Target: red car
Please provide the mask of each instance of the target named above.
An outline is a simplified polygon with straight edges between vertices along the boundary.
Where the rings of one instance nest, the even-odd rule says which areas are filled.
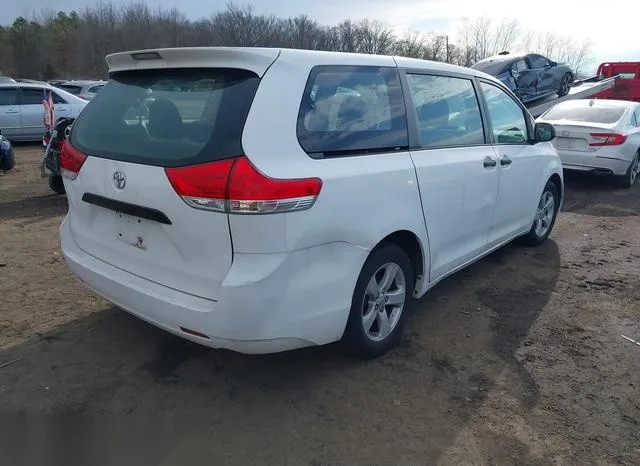
[[[595,97],[599,99],[610,99],[634,101],[640,102],[640,62],[604,62],[599,67],[597,73],[600,80],[619,75],[620,77],[612,88],[598,93]]]

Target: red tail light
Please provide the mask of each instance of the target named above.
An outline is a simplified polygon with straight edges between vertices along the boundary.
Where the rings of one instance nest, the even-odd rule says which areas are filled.
[[[588,145],[596,147],[603,146],[611,146],[620,145],[624,143],[627,139],[627,135],[625,135],[614,133],[591,133],[590,135],[595,141]]]
[[[237,158],[204,164],[177,168],[166,168],[165,171],[169,180],[176,192],[191,207],[208,210],[240,214],[289,212],[309,209],[315,202],[322,187],[322,181],[318,178],[296,179],[273,179],[260,172],[244,155]]]
[[[66,140],[62,147],[59,162],[61,175],[66,178],[72,180],[76,179],[81,168],[85,161],[87,156],[76,149]]]

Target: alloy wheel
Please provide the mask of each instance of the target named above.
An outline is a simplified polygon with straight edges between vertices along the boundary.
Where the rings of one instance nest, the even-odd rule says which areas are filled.
[[[569,93],[570,89],[570,83],[571,79],[568,75],[564,77],[561,85],[562,93],[565,95]]]
[[[388,337],[396,326],[403,311],[407,290],[405,276],[400,266],[393,262],[388,262],[379,268],[369,281],[365,291],[362,310],[362,324],[365,335],[372,341],[381,341]]]
[[[534,225],[535,234],[539,237],[546,235],[553,221],[555,212],[555,199],[554,194],[550,191],[544,191],[540,199],[537,210]]]

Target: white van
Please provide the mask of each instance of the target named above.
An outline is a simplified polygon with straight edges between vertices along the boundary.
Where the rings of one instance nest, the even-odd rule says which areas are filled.
[[[561,164],[552,143],[554,128],[535,121],[514,95],[493,77],[466,68],[407,58],[298,50],[218,47],[165,49],[118,53],[107,56],[110,80],[75,122],[60,159],[70,208],[60,230],[63,253],[73,273],[91,289],[123,309],[167,331],[205,345],[249,353],[267,353],[339,341],[356,355],[375,358],[390,349],[400,338],[409,298],[422,296],[435,283],[516,238],[535,245],[544,242],[551,231],[564,194]]]

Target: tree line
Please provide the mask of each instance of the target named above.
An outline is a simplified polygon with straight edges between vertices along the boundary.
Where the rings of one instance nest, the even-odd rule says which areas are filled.
[[[198,20],[190,20],[178,8],[166,9],[153,7],[142,1],[119,5],[105,1],[79,11],[70,12],[46,10],[31,18],[19,17],[9,26],[0,28],[0,75],[44,80],[81,78],[92,79],[106,78],[105,55],[117,51],[166,47],[195,46],[259,46],[383,54],[393,54],[469,66],[481,59],[505,51],[531,50],[556,60],[569,62],[578,72],[590,62],[591,46],[589,41],[579,42],[552,32],[536,33],[524,30],[516,20],[496,22],[486,17],[463,21],[454,37],[434,31],[406,31],[398,34],[390,24],[374,20],[354,21],[347,19],[336,25],[323,25],[306,15],[288,18],[256,13],[252,7],[228,4],[225,9]]]

